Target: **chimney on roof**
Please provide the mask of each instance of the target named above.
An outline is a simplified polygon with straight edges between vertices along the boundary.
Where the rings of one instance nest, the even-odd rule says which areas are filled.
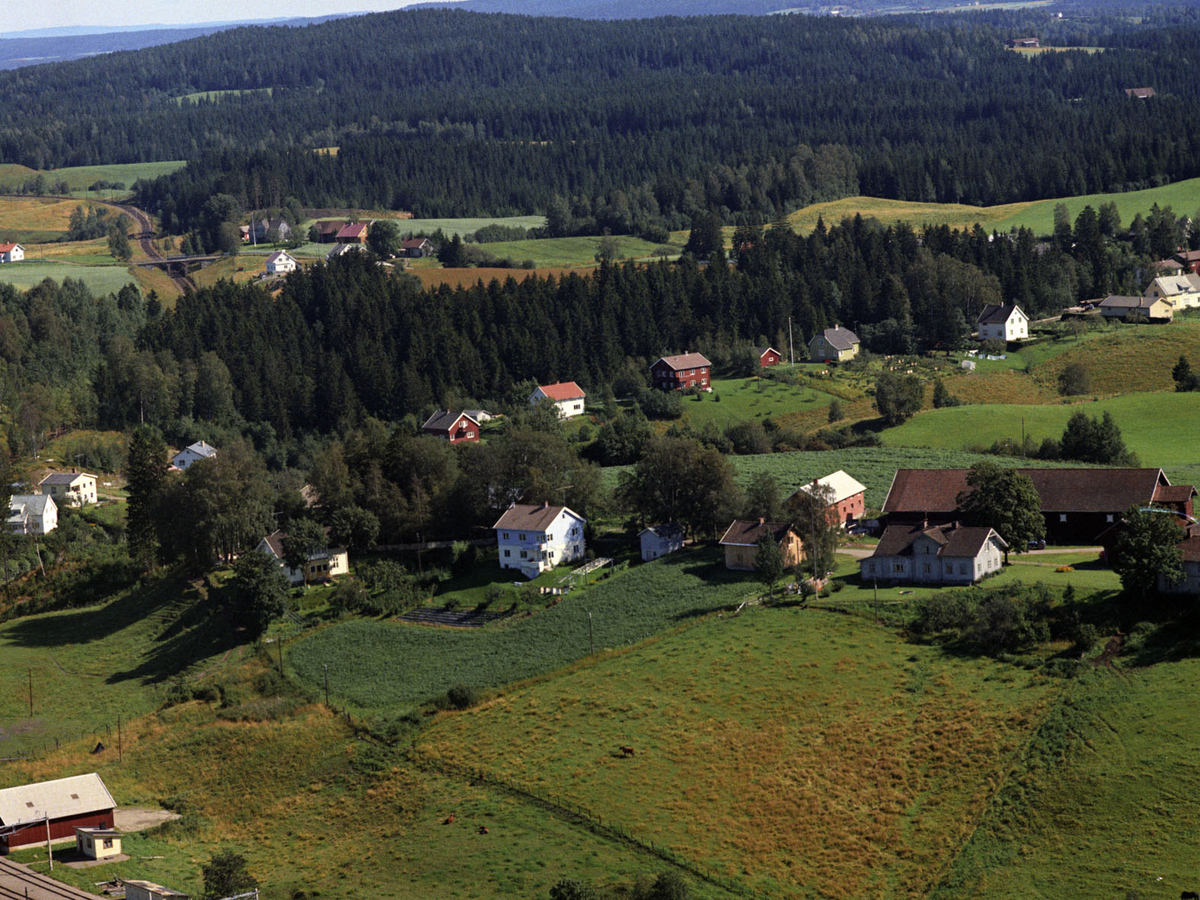
[[[543,503],[543,508],[548,508],[549,504],[548,500],[544,500]]]
[[[835,322],[834,330],[838,330],[840,329],[840,325],[839,324]]]
[[[765,524],[765,518],[761,517],[759,517],[757,521],[760,526]]]

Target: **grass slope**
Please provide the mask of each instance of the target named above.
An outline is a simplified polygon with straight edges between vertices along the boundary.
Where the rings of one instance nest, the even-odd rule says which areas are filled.
[[[922,412],[898,427],[885,430],[881,436],[886,445],[894,447],[921,447],[949,450],[981,445],[988,446],[997,440],[1010,439],[1020,442],[1022,418],[1026,434],[1038,441],[1047,437],[1059,438],[1072,414],[1082,411],[1095,418],[1109,411],[1122,431],[1127,448],[1138,454],[1142,464],[1154,466],[1194,465],[1200,456],[1196,445],[1194,423],[1200,414],[1200,393],[1136,393],[1090,402],[1062,405],[1011,405],[965,406]]]
[[[833,397],[829,394],[807,387],[799,387],[764,378],[716,378],[712,380],[713,395],[698,394],[683,400],[684,419],[698,429],[711,422],[723,428],[744,420],[770,418],[784,421],[801,413],[827,409]]]
[[[1015,203],[990,207],[901,201],[859,196],[811,205],[788,215],[793,227],[803,235],[813,231],[820,216],[828,226],[857,214],[877,219],[888,226],[902,220],[918,228],[927,225],[947,225],[953,228],[968,229],[977,223],[989,230],[1007,231],[1014,227],[1028,227],[1038,234],[1052,233],[1054,207],[1059,203],[1066,204],[1072,221],[1088,204],[1096,208],[1102,203],[1115,202],[1124,224],[1128,224],[1137,213],[1147,214],[1156,202],[1160,207],[1171,206],[1178,215],[1193,215],[1200,207],[1200,177],[1159,187],[1123,193],[1103,193],[1039,201]]]
[[[41,170],[48,183],[48,187],[60,179],[65,180],[73,195],[83,196],[91,184],[99,180],[125,183],[128,189],[139,179],[152,179],[175,171],[186,165],[186,160],[98,165]],[[39,171],[22,166],[9,164],[0,166],[0,184],[18,190],[30,179],[36,177]],[[128,195],[128,191],[116,191],[113,196],[122,197]],[[106,191],[102,193],[106,198],[110,192]]]
[[[195,589],[178,579],[169,578],[118,597],[101,606],[28,617],[0,625],[0,735],[6,755],[65,739],[74,739],[97,728],[107,742],[106,725],[115,728],[118,713],[126,717],[147,713],[160,703],[170,680],[182,674],[210,674],[241,656],[234,635],[212,615]],[[34,705],[32,717],[29,711],[29,679],[33,682]]]
[[[1069,884],[1069,894],[1081,897],[1176,897],[1200,883],[1200,864],[1194,851],[1200,813],[1190,799],[1200,793],[1200,770],[1195,765],[1200,743],[1194,724],[1195,695],[1200,688],[1200,659],[1184,659],[1118,674],[1101,672],[1072,686],[1064,702],[1041,731],[1015,776],[987,815],[934,896],[938,898],[983,897],[1057,898]]]
[[[444,716],[419,738],[418,753],[487,770],[577,802],[631,831],[774,897],[921,896],[966,837],[1055,688],[1037,675],[988,661],[952,659],[931,648],[908,645],[889,631],[852,618],[796,609],[753,610],[734,618],[713,618],[625,654],[509,694],[473,711]],[[620,758],[619,745],[634,746],[634,758]]]
[[[300,680],[315,689],[323,684],[324,666],[328,665],[330,694],[362,711],[407,708],[439,695],[457,683],[480,687],[493,687],[552,671],[586,656],[589,651],[589,611],[596,649],[623,648],[669,628],[697,614],[737,605],[759,587],[752,577],[726,572],[719,552],[699,549],[631,569],[556,606],[510,624],[482,629],[452,629],[404,624],[394,621],[352,620],[323,628],[295,642],[286,659]]]
[[[500,259],[511,258],[519,263],[531,259],[537,267],[572,267],[596,264],[595,258],[602,237],[566,237],[489,243],[477,245]],[[635,259],[650,259],[660,245],[632,236],[616,236],[616,260]],[[671,247],[671,255],[677,255],[682,247]]]
[[[127,284],[137,282],[126,266],[81,265],[45,260],[27,260],[0,266],[0,282],[9,283],[22,290],[32,288],[48,277],[59,282],[68,277],[84,282],[95,296],[100,296],[115,292]]]

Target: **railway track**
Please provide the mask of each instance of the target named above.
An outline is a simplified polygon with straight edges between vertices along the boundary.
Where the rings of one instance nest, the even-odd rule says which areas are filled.
[[[96,900],[96,895],[84,892],[33,871],[25,866],[0,858],[0,900],[60,900]]]
[[[113,202],[107,204],[126,215],[137,224],[138,232],[136,239],[143,251],[152,261],[162,261],[166,258],[152,245],[155,234],[152,221],[146,213],[135,207]],[[187,275],[170,275],[174,283],[184,292],[195,290],[195,283]]]

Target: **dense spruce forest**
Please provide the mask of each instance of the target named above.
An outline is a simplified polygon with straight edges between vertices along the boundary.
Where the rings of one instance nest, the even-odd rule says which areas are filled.
[[[291,195],[306,206],[402,207],[422,216],[547,213],[556,203],[580,220],[618,231],[684,226],[697,210],[717,209],[726,220],[764,221],[811,202],[860,192],[878,197],[987,204],[1148,186],[1200,174],[1200,136],[1192,126],[1200,112],[1200,12],[1154,10],[1138,25],[1120,17],[1056,20],[1041,11],[903,18],[721,17],[604,22],[421,10],[358,17],[299,29],[242,28],[183,43],[0,75],[7,103],[0,115],[0,156],[36,167],[183,158],[192,163],[177,174],[138,187],[137,201],[161,215],[166,228],[179,233],[196,227],[211,196],[229,193],[245,209],[276,206]],[[1050,44],[1104,46],[1106,52],[1023,55],[1005,50],[1004,39],[1033,31]],[[1151,102],[1129,100],[1124,88],[1146,85],[1157,89]],[[243,91],[214,101],[181,99],[194,91]]]

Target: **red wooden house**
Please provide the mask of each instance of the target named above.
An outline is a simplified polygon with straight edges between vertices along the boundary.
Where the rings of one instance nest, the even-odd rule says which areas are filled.
[[[691,387],[697,387],[703,390],[710,388],[711,369],[712,363],[700,353],[687,353],[681,355],[662,357],[650,367],[652,387],[664,390],[680,390]]]
[[[117,804],[97,773],[69,777],[0,790],[0,849],[5,853],[14,848],[46,842],[48,818],[50,839],[75,838],[75,827],[110,828],[114,822],[113,813]]]
[[[769,347],[756,347],[755,350],[759,358],[760,367],[767,367],[776,365],[781,362],[781,354],[773,348]]]
[[[465,412],[455,413],[449,410],[439,410],[425,422],[421,429],[423,433],[431,434],[444,439],[453,444],[465,442],[474,442],[480,440],[480,424]]]
[[[370,224],[364,223],[351,222],[343,226],[338,232],[335,239],[339,243],[353,243],[366,244]]]

